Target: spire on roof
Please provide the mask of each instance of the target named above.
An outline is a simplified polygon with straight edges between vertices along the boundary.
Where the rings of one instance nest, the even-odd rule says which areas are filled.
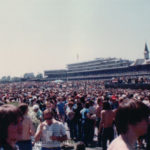
[[[148,60],[149,58],[149,52],[148,48],[147,43],[145,43],[144,56],[145,60]]]
[[[145,45],[145,50],[143,51],[148,52],[149,52],[148,47],[146,42]]]

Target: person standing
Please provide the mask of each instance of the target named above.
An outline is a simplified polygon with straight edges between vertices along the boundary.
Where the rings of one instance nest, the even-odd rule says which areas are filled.
[[[62,120],[64,124],[65,120],[65,104],[66,104],[64,100],[63,102],[63,97],[59,97],[58,100],[57,106],[59,114],[59,120]]]
[[[106,150],[107,148],[107,141],[108,139],[110,143],[114,138],[114,132],[113,125],[115,114],[111,109],[110,103],[108,101],[104,101],[103,104],[103,110],[101,112],[101,119],[99,128],[99,132],[100,134],[102,129],[103,129],[102,134],[102,146],[103,150]]]
[[[36,105],[33,105],[33,110],[35,113],[37,118],[41,123],[43,119],[43,114],[41,110],[40,109],[38,104],[34,104]]]
[[[114,139],[110,145],[109,144],[108,150],[120,150],[120,146],[121,148],[121,150],[133,150],[136,148],[134,147],[136,142],[139,137],[144,135],[147,133],[148,127],[148,118],[150,114],[150,112],[149,107],[140,101],[136,100],[124,100],[120,105],[116,113],[115,121],[116,123],[117,130],[120,135],[115,139]]]
[[[15,106],[9,104],[5,104],[1,106],[0,107],[0,150],[19,150],[19,148],[16,144],[19,138],[19,134],[21,134],[22,130],[22,116],[18,108]]]
[[[80,111],[82,119],[81,125],[82,135],[82,141],[86,144],[84,145],[88,146],[89,139],[88,134],[89,136],[88,132],[89,134],[89,120],[88,122],[89,119],[88,118],[89,114],[88,116],[89,112],[89,102],[86,102],[84,108]]]
[[[22,129],[22,133],[19,138],[19,142],[18,140],[17,145],[18,145],[20,150],[32,150],[32,147],[31,136],[33,136],[35,132],[35,130],[31,119],[28,115],[28,105],[24,103],[21,103],[18,107],[21,112],[23,116]]]
[[[77,102],[77,107],[78,108],[74,109],[75,114],[74,117],[74,122],[76,127],[75,128],[77,133],[76,136],[77,134],[77,139],[75,140],[80,141],[82,137],[81,123],[82,119],[81,121],[82,117],[81,119],[81,113],[80,112],[82,109],[83,108],[81,102]]]
[[[74,120],[75,115],[74,108],[73,109],[74,104],[71,100],[69,103],[68,101],[68,107],[66,109],[67,122],[69,129],[70,133],[70,137],[73,141],[74,140],[77,138],[77,132],[75,124],[75,118]]]
[[[63,123],[60,122],[55,120],[54,118],[53,120],[53,114],[52,110],[48,109],[47,109],[43,112],[44,118],[45,121],[41,123],[40,124],[37,129],[35,136],[35,142],[40,140],[41,138],[42,142],[42,149],[40,150],[60,150],[60,146],[61,142],[65,141],[66,140],[67,140],[66,130],[63,124]]]
[[[99,126],[101,118],[102,104],[102,99],[98,98],[97,102],[96,115],[96,126],[99,130]],[[98,146],[101,147],[101,141],[102,129],[100,133],[98,133]]]

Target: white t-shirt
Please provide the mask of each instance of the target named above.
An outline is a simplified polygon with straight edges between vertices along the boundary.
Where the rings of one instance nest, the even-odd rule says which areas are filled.
[[[55,141],[50,139],[51,136],[61,136],[59,137],[66,135],[66,131],[65,127],[61,122],[54,120],[52,124],[51,125],[47,125],[43,126],[43,129],[41,138],[42,142],[42,147],[48,148],[55,147],[60,147],[61,142],[59,141]],[[36,130],[39,130],[40,129],[38,125],[38,129]]]

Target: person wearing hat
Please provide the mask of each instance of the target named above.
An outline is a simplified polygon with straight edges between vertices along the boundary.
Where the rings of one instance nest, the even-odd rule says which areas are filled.
[[[37,120],[38,118],[41,122],[43,119],[43,114],[38,105],[36,104],[34,105],[33,106],[33,110],[36,114]]]

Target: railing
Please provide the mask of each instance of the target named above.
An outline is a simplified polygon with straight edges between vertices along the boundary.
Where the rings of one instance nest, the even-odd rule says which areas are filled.
[[[144,89],[142,90],[146,89],[150,90],[150,84],[143,84],[145,83],[141,84],[140,83],[136,84],[128,84],[120,83],[122,84],[117,83],[113,84],[115,83],[111,83],[109,84],[105,84],[105,88],[118,88],[129,89],[127,88],[132,89]]]

